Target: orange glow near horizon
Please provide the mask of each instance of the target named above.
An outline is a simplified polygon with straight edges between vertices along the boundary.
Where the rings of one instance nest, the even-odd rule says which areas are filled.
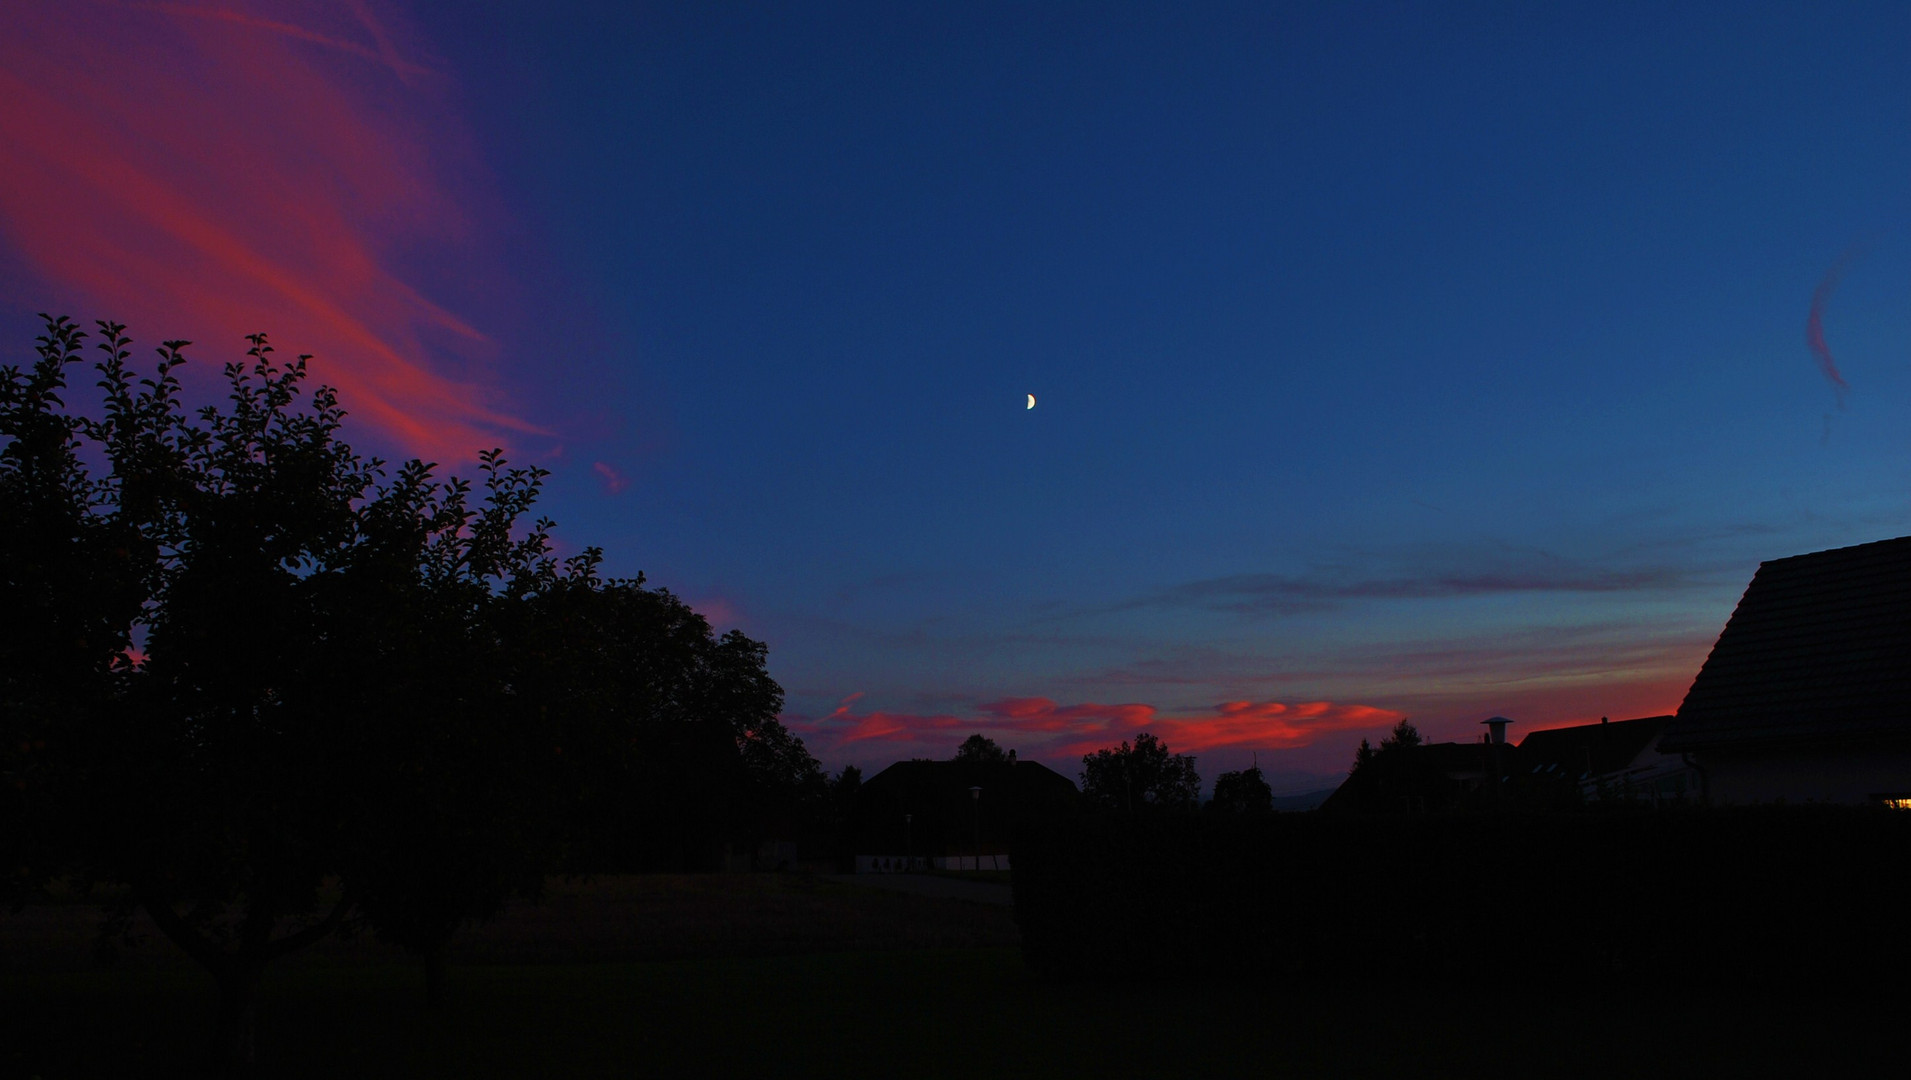
[[[540,429],[491,405],[485,384],[498,351],[484,333],[423,293],[399,264],[435,252],[469,258],[474,228],[441,176],[469,165],[453,124],[433,99],[445,77],[403,56],[385,22],[361,3],[338,8],[290,2],[239,6],[94,2],[29,7],[13,14],[0,53],[0,146],[9,167],[0,174],[0,233],[26,266],[72,303],[127,323],[144,347],[166,337],[191,337],[204,366],[235,358],[245,333],[267,331],[284,357],[310,352],[315,380],[337,386],[347,408],[410,452],[442,461],[466,461],[478,450]]]

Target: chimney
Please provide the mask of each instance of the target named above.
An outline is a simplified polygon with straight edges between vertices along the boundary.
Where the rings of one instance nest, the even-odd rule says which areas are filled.
[[[1497,745],[1506,743],[1506,727],[1514,721],[1504,717],[1496,717],[1482,721],[1482,724],[1488,726],[1490,731],[1490,743]]]

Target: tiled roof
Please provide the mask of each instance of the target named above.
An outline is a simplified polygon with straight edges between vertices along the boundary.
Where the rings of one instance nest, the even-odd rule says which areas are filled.
[[[891,788],[903,791],[952,793],[962,799],[969,799],[968,789],[973,785],[993,788],[1000,783],[1005,774],[1015,790],[1075,793],[1075,784],[1049,767],[1033,761],[1023,760],[1010,763],[973,763],[948,760],[913,759],[896,762],[863,781],[864,790]]]
[[[1538,772],[1553,767],[1569,776],[1599,776],[1624,770],[1658,737],[1673,716],[1658,716],[1535,731],[1526,735],[1519,745],[1519,760],[1521,769]]]
[[[1667,752],[1767,746],[1911,734],[1911,536],[1770,561],[1760,566],[1658,747]]]
[[[1473,777],[1484,777],[1493,771],[1494,753],[1492,744],[1482,741],[1421,744],[1423,758],[1442,774],[1450,778]],[[1509,746],[1501,750],[1502,768],[1513,752],[1513,748]]]

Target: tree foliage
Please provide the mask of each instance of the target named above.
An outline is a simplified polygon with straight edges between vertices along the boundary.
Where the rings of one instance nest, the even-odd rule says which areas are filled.
[[[1333,801],[1336,808],[1368,812],[1419,812],[1448,805],[1459,794],[1426,751],[1421,734],[1409,720],[1402,720],[1375,746],[1363,737],[1348,777]]]
[[[1221,773],[1216,779],[1213,797],[1209,804],[1211,810],[1222,813],[1272,812],[1273,794],[1257,764],[1245,770]]]
[[[1105,748],[1083,757],[1082,796],[1093,806],[1125,812],[1192,809],[1197,805],[1200,785],[1194,756],[1175,754],[1153,734],[1139,733],[1132,746],[1125,741],[1115,748]]]
[[[970,735],[958,748],[953,758],[956,762],[977,765],[995,765],[1006,764],[1012,761],[1011,753],[1004,750],[991,739],[979,733]]]
[[[135,372],[123,326],[102,322],[97,403],[68,405],[85,335],[68,319],[49,319],[30,368],[0,367],[0,541],[0,793],[8,883],[16,896],[54,876],[124,887],[111,919],[123,927],[136,909],[215,976],[221,990],[220,1058],[228,1064],[249,1058],[255,991],[266,963],[353,922],[424,955],[436,998],[445,942],[459,925],[496,914],[512,895],[534,895],[547,872],[604,838],[580,827],[616,793],[656,781],[704,800],[682,811],[721,832],[758,828],[778,804],[822,797],[821,768],[776,719],[783,695],[767,672],[765,647],[736,632],[722,636],[669,592],[600,576],[601,552],[556,559],[548,519],[527,521],[546,473],[483,453],[477,482],[437,479],[434,466],[415,460],[389,471],[339,438],[345,413],[330,388],[305,393],[306,358],[280,365],[264,335],[253,335],[246,362],[226,365],[227,402],[188,412],[176,374],[188,342],[167,342],[151,375]]]

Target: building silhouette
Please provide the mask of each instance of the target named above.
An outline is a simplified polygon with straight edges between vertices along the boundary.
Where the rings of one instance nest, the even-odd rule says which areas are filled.
[[[848,833],[858,872],[891,872],[915,869],[1006,869],[1019,837],[1043,821],[1074,810],[1080,797],[1073,781],[1033,761],[972,762],[917,759],[895,763],[863,782],[850,816]]]
[[[1699,775],[1706,798],[1713,803],[1794,802],[1856,803],[1883,802],[1911,805],[1911,724],[1911,536],[1769,561],[1761,564],[1657,748],[1682,757]]]

